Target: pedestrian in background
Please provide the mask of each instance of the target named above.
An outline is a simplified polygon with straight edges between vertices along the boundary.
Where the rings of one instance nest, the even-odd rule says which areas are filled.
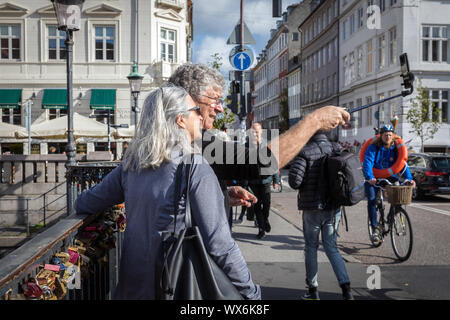
[[[262,239],[265,235],[265,233],[271,232],[271,226],[269,220],[269,216],[271,201],[271,188],[272,184],[280,184],[280,179],[277,171],[274,175],[258,179],[249,180],[249,186],[255,195],[259,200],[253,207],[258,229],[257,239]],[[252,135],[248,143],[254,147],[258,148],[267,143],[262,136],[262,127],[260,123],[254,122],[251,128]]]
[[[319,132],[310,139],[310,140],[297,156],[291,162],[291,166],[289,172],[289,185],[294,189],[298,189],[298,209],[303,211],[302,215],[303,219],[303,227],[305,242],[305,252],[306,284],[309,291],[301,298],[305,300],[319,300],[318,285],[318,271],[317,252],[319,244],[319,236],[322,232],[322,241],[325,252],[332,266],[342,291],[344,300],[353,300],[353,296],[351,292],[350,283],[344,261],[337,247],[337,230],[341,216],[341,212],[340,208],[329,207],[327,200],[327,195],[326,184],[320,183],[321,172],[323,163],[323,158],[332,153],[333,148],[340,149],[339,144],[332,144],[324,133]]]

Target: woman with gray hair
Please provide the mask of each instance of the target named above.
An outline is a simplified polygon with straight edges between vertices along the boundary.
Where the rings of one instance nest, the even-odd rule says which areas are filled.
[[[125,160],[99,184],[81,194],[75,204],[77,213],[92,214],[105,211],[110,206],[124,202],[127,214],[127,227],[125,231],[119,274],[119,282],[114,294],[114,299],[155,299],[155,266],[162,233],[174,229],[174,206],[176,170],[183,156],[193,151],[193,142],[201,137],[200,131],[202,118],[198,107],[184,89],[177,87],[165,87],[153,91],[145,100],[142,115],[138,125],[136,136],[127,150]],[[201,155],[194,154],[189,192],[193,218],[200,230],[206,247],[210,255],[230,279],[245,299],[261,299],[260,287],[254,284],[241,252],[231,235],[226,217],[222,194],[218,181],[211,168]],[[176,233],[184,227],[184,203],[180,203],[177,210]],[[183,178],[182,188],[187,187]]]

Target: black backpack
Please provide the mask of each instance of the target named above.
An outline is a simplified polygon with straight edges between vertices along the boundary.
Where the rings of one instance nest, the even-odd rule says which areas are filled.
[[[338,150],[335,148],[333,152],[322,159],[321,180],[325,188],[328,207],[338,208],[342,206],[352,206],[358,203],[365,198],[364,186],[365,178],[363,174],[362,166],[357,156],[346,150]]]

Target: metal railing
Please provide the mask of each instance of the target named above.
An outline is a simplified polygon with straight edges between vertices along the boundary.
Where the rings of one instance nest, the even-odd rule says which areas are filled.
[[[123,209],[115,207],[104,213],[93,215],[74,215],[66,217],[37,235],[17,249],[0,259],[0,299],[31,299],[100,300],[111,299],[118,281],[119,267],[122,246],[123,234],[117,226],[114,219],[122,214]],[[55,257],[68,252],[73,253],[74,247],[79,248],[78,268],[78,281],[63,283],[66,289],[63,293],[55,293],[56,288],[43,286],[44,293],[38,297],[31,295],[30,287],[37,285],[42,286],[38,276],[51,265],[55,263]],[[93,163],[79,164],[68,168],[66,176],[67,180],[74,185],[77,195],[98,183],[120,163],[114,162],[109,163]],[[61,271],[56,272],[58,280],[52,279],[59,284],[66,275],[61,267]],[[106,223],[110,226],[105,230],[102,226]],[[81,251],[82,247],[86,251]]]

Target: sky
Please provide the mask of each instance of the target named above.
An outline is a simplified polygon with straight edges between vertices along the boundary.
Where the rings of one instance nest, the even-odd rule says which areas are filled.
[[[226,42],[240,18],[240,0],[193,0],[194,10],[194,39],[192,43],[193,51],[193,62],[206,64],[214,59],[210,56],[218,52],[222,59],[221,73],[228,79],[228,71],[233,69],[229,62],[229,54],[231,50],[235,45],[227,45]],[[249,46],[254,50],[255,61],[258,55],[265,47],[270,37],[270,29],[276,28],[276,21],[282,18],[272,18],[272,0],[244,0],[244,20],[255,40],[257,44]],[[287,7],[292,4],[302,2],[299,0],[282,0],[282,12],[286,11]]]

